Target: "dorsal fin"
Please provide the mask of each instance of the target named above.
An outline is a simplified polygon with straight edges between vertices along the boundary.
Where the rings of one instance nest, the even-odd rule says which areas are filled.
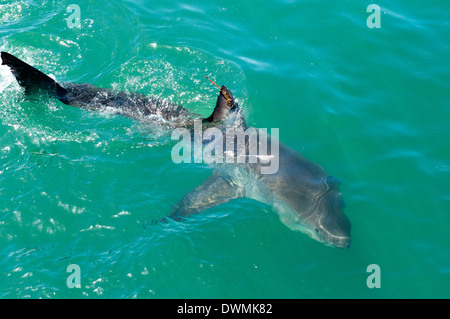
[[[229,111],[237,107],[237,105],[231,92],[224,84],[220,89],[220,93],[217,99],[216,105],[212,114],[207,118],[203,121],[212,122],[218,122],[223,120],[228,115]],[[210,80],[214,84],[217,86],[214,82]]]

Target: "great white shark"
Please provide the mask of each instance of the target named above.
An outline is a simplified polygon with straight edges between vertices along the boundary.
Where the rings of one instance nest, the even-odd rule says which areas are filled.
[[[199,186],[188,193],[174,206],[170,214],[162,221],[183,219],[191,215],[200,213],[210,208],[241,197],[247,197],[269,205],[279,214],[280,220],[290,228],[307,234],[314,239],[327,245],[343,248],[349,248],[351,240],[351,223],[343,211],[344,204],[337,179],[327,174],[324,169],[269,135],[263,137],[258,135],[256,145],[252,145],[246,140],[244,149],[240,151],[234,146],[231,156],[236,159],[257,153],[254,148],[260,149],[263,140],[266,148],[271,151],[267,155],[278,163],[276,172],[269,174],[262,173],[267,166],[267,160],[246,161],[218,164],[210,177]],[[25,62],[6,52],[1,52],[2,65],[8,66],[18,82],[24,89],[27,95],[45,92],[65,104],[91,110],[95,110],[110,106],[116,113],[139,120],[147,119],[151,115],[159,115],[169,123],[172,128],[187,127],[192,130],[194,121],[200,117],[183,107],[157,98],[137,93],[119,92],[106,88],[100,88],[84,83],[58,82]],[[241,110],[229,89],[223,85],[220,90],[213,113],[201,121],[207,127],[215,127],[225,134],[231,129],[248,129]],[[214,140],[215,144],[224,141]],[[277,152],[272,151],[275,144]]]

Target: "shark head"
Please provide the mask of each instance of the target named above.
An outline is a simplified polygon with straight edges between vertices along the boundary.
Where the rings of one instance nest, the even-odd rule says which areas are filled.
[[[326,174],[324,170],[318,165],[309,161],[300,155],[286,150],[281,144],[280,154],[285,154],[281,159],[280,170],[276,175],[266,177],[266,184],[273,193],[274,208],[280,216],[281,221],[290,228],[307,234],[314,239],[327,245],[348,249],[351,241],[351,224],[348,218],[343,212],[344,204],[339,188],[339,183],[337,179]]]
[[[338,189],[338,181],[334,178],[328,175],[315,189],[311,187],[307,190],[307,194],[304,193],[304,184],[301,188],[302,193],[299,200],[290,200],[289,203],[294,212],[296,228],[308,234],[314,239],[327,245],[333,246],[346,249],[350,247],[351,239],[351,225],[349,219],[343,212],[344,204],[341,194]]]
[[[344,203],[340,192],[335,189],[330,189],[318,197],[318,203],[317,208],[318,212],[316,216],[312,216],[311,221],[309,221],[309,225],[314,233],[313,238],[328,245],[346,249],[350,247],[351,239],[351,225],[348,217],[343,213]],[[330,177],[327,178],[327,183],[330,183]]]
[[[302,187],[300,191],[293,189],[283,192],[282,199],[275,200],[274,208],[279,213],[281,221],[291,229],[303,232],[312,238],[327,245],[346,249],[350,247],[351,239],[351,224],[348,218],[343,212],[344,204],[340,192],[326,188],[316,193],[312,189],[305,191]]]

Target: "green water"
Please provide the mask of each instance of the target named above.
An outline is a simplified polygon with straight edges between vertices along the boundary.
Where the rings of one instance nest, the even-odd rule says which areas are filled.
[[[450,5],[443,1],[374,2],[381,7],[381,28],[367,27],[369,1],[80,1],[81,28],[67,27],[69,1],[29,1],[0,1],[0,49],[16,55],[59,80],[91,83],[97,86],[144,93],[168,99],[207,117],[216,103],[217,90],[202,76],[206,75],[229,87],[237,98],[250,126],[279,129],[281,141],[323,167],[341,181],[341,188],[346,204],[345,212],[352,222],[352,245],[349,251],[328,247],[286,227],[272,208],[249,199],[240,199],[212,209],[185,222],[152,226],[151,221],[169,214],[172,206],[213,172],[204,164],[174,164],[169,156],[174,143],[162,129],[105,112],[95,113],[67,106],[52,100],[23,100],[21,90],[6,67],[0,67],[0,298],[450,298],[450,269],[450,175],[449,118]],[[66,282],[70,263],[81,267],[81,288],[69,288]],[[369,264],[379,264],[381,288],[367,288]]]

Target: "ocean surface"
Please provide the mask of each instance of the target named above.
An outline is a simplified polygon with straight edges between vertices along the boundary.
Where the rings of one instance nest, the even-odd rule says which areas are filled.
[[[204,76],[229,87],[242,108],[248,125],[264,128],[279,128],[280,140],[340,179],[346,214],[352,222],[352,246],[347,250],[326,246],[283,225],[273,207],[248,199],[238,199],[209,210],[186,221],[152,225],[152,221],[168,215],[173,205],[210,175],[214,169],[205,164],[174,164],[170,155],[175,142],[158,126],[118,116],[107,110],[94,112],[68,106],[52,99],[27,99],[7,67],[0,66],[0,298],[450,298],[450,3],[446,1],[256,1],[121,1],[1,0],[0,5],[0,50],[9,52],[57,79],[151,95],[180,104],[202,116],[210,116],[219,92]],[[366,10],[373,3],[380,7],[379,20],[376,11]],[[71,15],[80,12],[79,26]],[[70,270],[69,265],[78,265],[79,272]],[[79,11],[68,8],[72,4],[78,5]]]

